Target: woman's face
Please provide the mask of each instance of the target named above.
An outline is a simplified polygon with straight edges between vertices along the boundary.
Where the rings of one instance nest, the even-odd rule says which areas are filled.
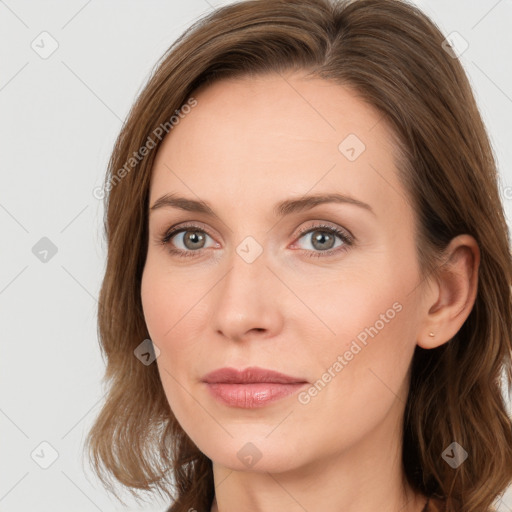
[[[237,470],[285,471],[362,446],[375,455],[390,438],[397,440],[408,389],[408,371],[420,328],[421,290],[418,263],[413,239],[414,217],[404,189],[398,181],[389,129],[380,115],[343,87],[318,79],[306,80],[295,74],[218,82],[197,92],[197,105],[174,127],[157,152],[150,189],[149,246],[142,281],[142,301],[149,334],[160,353],[156,361],[168,402],[180,425],[202,452],[218,464]],[[280,384],[263,375],[259,384],[241,383],[207,384],[203,380],[208,373],[225,367],[241,370],[252,366],[287,374],[296,384]],[[161,243],[171,227],[180,231]],[[340,199],[324,201],[307,199],[318,196]]]

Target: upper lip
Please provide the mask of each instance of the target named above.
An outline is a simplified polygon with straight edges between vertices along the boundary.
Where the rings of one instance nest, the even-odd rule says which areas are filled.
[[[242,370],[237,370],[236,368],[226,367],[218,369],[207,374],[202,379],[203,382],[212,383],[278,383],[286,384],[293,383],[303,383],[308,382],[303,379],[290,376],[282,373],[267,369],[256,367],[249,367]]]

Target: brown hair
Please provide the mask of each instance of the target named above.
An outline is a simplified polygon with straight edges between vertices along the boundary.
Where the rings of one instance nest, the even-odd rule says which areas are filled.
[[[209,510],[214,496],[212,464],[180,427],[168,405],[155,363],[147,366],[134,357],[134,349],[149,336],[142,312],[140,285],[147,249],[148,196],[152,164],[161,139],[157,126],[171,130],[169,119],[178,112],[198,87],[223,78],[298,70],[349,87],[379,111],[397,139],[397,169],[417,219],[416,245],[423,278],[435,273],[442,264],[443,251],[452,238],[464,232],[475,237],[481,253],[477,295],[473,309],[458,333],[447,343],[429,351],[417,346],[412,360],[410,388],[403,421],[403,469],[410,486],[424,494],[445,499],[447,512],[486,512],[512,481],[512,427],[501,385],[510,394],[512,382],[511,345],[512,322],[511,305],[512,263],[509,234],[498,189],[499,176],[489,139],[461,62],[442,47],[444,38],[439,28],[413,4],[396,0],[251,0],[221,7],[195,23],[166,52],[134,104],[113,149],[106,178],[105,228],[108,245],[107,265],[99,299],[98,323],[101,348],[106,360],[105,380],[109,386],[105,403],[86,440],[94,469],[109,490],[118,496],[111,482],[121,482],[138,499],[137,490],[156,491],[174,500],[170,511]],[[442,459],[442,452],[455,440],[470,454],[455,470]],[[155,147],[135,162],[130,159],[151,141]]]

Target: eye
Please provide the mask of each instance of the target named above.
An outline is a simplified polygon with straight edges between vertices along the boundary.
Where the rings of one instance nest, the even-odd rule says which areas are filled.
[[[348,231],[343,231],[337,227],[323,224],[308,227],[300,230],[298,240],[310,238],[310,248],[300,247],[306,251],[308,256],[313,257],[324,257],[333,255],[346,250],[354,244],[354,238]],[[194,257],[201,253],[203,249],[207,248],[206,243],[207,238],[213,239],[204,228],[195,224],[181,225],[167,231],[159,241],[162,245],[169,245],[168,249],[170,253],[179,257]],[[341,242],[336,246],[336,237]],[[212,247],[219,247],[219,244],[214,243]]]
[[[193,256],[205,248],[206,240],[207,238],[211,238],[203,228],[192,224],[178,227],[170,230],[161,238],[160,242],[165,245],[170,245],[169,249],[168,249],[171,254],[175,254],[179,256]],[[178,248],[172,247],[178,244]]]
[[[299,240],[303,238],[310,241],[308,245],[313,249],[308,251],[308,256],[313,257],[323,257],[332,255],[341,251],[346,251],[349,247],[353,245],[354,240],[352,235],[336,227],[328,225],[322,224],[301,230]],[[341,241],[336,247],[336,238]]]

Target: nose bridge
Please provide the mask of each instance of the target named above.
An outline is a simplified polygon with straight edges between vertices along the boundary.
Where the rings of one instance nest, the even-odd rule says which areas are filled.
[[[256,301],[268,285],[268,278],[271,273],[267,267],[268,263],[266,253],[261,245],[261,253],[257,254],[254,242],[244,240],[234,251],[229,261],[229,270],[221,287],[223,296],[221,300],[225,297],[232,298],[242,304],[252,297]]]
[[[215,298],[214,315],[215,329],[222,332],[229,337],[238,338],[243,337],[246,332],[252,329],[272,329],[272,323],[279,314],[276,302],[277,289],[274,293],[272,286],[278,286],[279,282],[272,273],[267,266],[269,263],[266,251],[254,240],[244,239],[235,249],[229,260],[229,269],[223,280],[219,284]]]

